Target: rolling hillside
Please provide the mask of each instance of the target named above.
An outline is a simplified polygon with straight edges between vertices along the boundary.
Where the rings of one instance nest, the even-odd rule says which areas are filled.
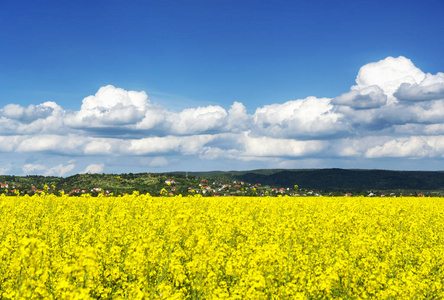
[[[309,169],[291,170],[275,169],[273,170],[230,171],[226,172],[217,171],[211,172],[197,172],[189,173],[195,176],[220,177],[224,176],[251,183],[260,183],[264,185],[268,185],[288,187],[292,187],[296,184],[301,187],[322,190],[336,191],[341,190],[444,190],[444,172],[440,171],[400,171],[378,170],[320,169]]]
[[[287,187],[291,188],[297,185],[301,188],[329,192],[346,191],[350,192],[379,191],[434,191],[444,193],[444,171],[400,171],[378,170],[321,169],[303,169],[295,170],[273,169],[266,170],[232,171],[187,172],[181,172],[150,174],[146,173],[132,174],[88,174],[74,175],[66,178],[58,177],[30,176],[0,176],[0,182],[27,187],[35,186],[41,188],[45,183],[49,186],[54,185],[61,189],[68,190],[80,188],[88,190],[95,187],[100,187],[104,189],[126,191],[137,190],[143,192],[155,192],[159,190],[165,185],[164,181],[168,178],[174,179],[179,182],[181,187],[184,191],[191,186],[197,186],[203,177],[212,181],[222,181],[226,183],[233,183],[237,181],[242,181],[253,185],[259,183],[264,186]]]

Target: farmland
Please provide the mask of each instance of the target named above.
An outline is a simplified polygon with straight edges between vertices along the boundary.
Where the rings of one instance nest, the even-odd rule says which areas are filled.
[[[1,299],[231,299],[294,299],[402,299],[438,299],[443,297],[444,263],[444,203],[441,198],[294,197],[179,197],[153,197],[136,193],[117,197],[72,197],[43,194],[32,196],[1,196],[0,281]]]

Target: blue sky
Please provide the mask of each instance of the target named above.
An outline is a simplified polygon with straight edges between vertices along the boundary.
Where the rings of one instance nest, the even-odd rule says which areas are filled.
[[[249,169],[262,168],[321,168],[325,167],[442,170],[444,129],[439,112],[443,108],[444,36],[444,3],[439,1],[235,1],[17,1],[1,0],[0,5],[0,106],[1,172],[5,174],[23,174],[68,175],[81,172],[155,172],[179,170]]]

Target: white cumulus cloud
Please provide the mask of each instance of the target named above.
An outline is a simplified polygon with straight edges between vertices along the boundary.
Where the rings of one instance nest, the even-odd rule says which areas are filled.
[[[72,171],[75,167],[75,164],[70,164],[66,165],[60,164],[58,165],[53,167],[47,170],[44,174],[46,176],[63,176],[68,173]]]
[[[401,56],[397,58],[389,57],[377,62],[366,64],[360,69],[356,79],[357,85],[351,88],[354,90],[359,90],[371,86],[377,86],[381,88],[387,96],[392,97],[394,93],[402,83],[406,83],[413,84],[421,82],[425,78],[425,74],[413,64],[411,60]]]
[[[437,156],[440,157],[444,157],[444,136],[412,136],[414,137],[402,138],[398,138],[390,140],[381,145],[371,148],[364,155],[369,158],[388,157],[409,157],[414,158],[433,157]]]
[[[422,101],[444,99],[444,73],[437,73],[436,75],[426,74],[426,77],[419,83],[402,83],[394,94],[397,99],[403,101]]]
[[[300,157],[300,156],[317,154],[325,148],[325,142],[316,140],[304,141],[300,141],[292,139],[279,139],[267,137],[251,137],[247,134],[245,134],[243,142],[245,149],[242,155],[259,157],[266,156],[281,156]]]
[[[101,164],[91,164],[86,167],[80,174],[93,174],[102,173],[104,169],[104,165],[103,163]]]
[[[309,97],[305,99],[289,101],[282,104],[277,104],[267,105],[261,108],[258,108],[253,116],[253,126],[252,131],[254,134],[275,137],[312,137],[330,135],[334,135],[347,129],[341,119],[341,115],[333,111],[333,105],[330,103],[332,99]]]
[[[65,123],[69,126],[77,128],[99,127],[110,127],[135,124],[143,120],[149,105],[149,101],[146,92],[127,91],[123,89],[109,85],[100,88],[96,94],[83,99],[81,109],[66,118]]]
[[[22,169],[23,173],[26,174],[30,174],[36,172],[38,173],[39,172],[46,169],[46,167],[42,165],[36,164],[25,164]]]
[[[222,107],[218,106],[209,106],[205,107],[202,107],[186,109],[179,113],[175,114],[171,114],[168,118],[168,124],[172,133],[179,134],[185,134],[202,133],[214,130],[218,130],[224,125],[224,121],[227,116],[227,112]]]
[[[31,105],[26,108],[16,104],[8,104],[0,110],[0,134],[9,134],[13,133],[22,134],[52,133],[63,130],[63,126],[64,110],[54,102],[46,102],[38,105]]]
[[[354,109],[371,109],[378,108],[386,104],[387,100],[387,95],[384,94],[382,89],[379,86],[373,85],[357,90],[353,90],[340,96],[333,99],[331,103],[334,105],[348,106]]]
[[[110,85],[99,88],[95,94],[85,97],[79,110],[69,111],[51,101],[25,107],[17,104],[8,104],[0,108],[0,153],[21,158],[20,167],[12,167],[25,174],[38,173],[63,176],[75,170],[75,163],[63,161],[63,156],[84,157],[83,172],[103,172],[104,164],[98,162],[97,157],[111,159],[116,162],[106,166],[110,168],[138,158],[144,160],[146,166],[156,168],[176,166],[177,162],[190,160],[219,162],[222,158],[232,162],[260,162],[263,167],[272,167],[295,159],[308,158],[317,164],[324,158],[338,159],[347,158],[359,159],[400,158],[444,158],[444,73],[430,74],[419,69],[407,58],[400,56],[387,58],[361,66],[355,84],[347,92],[332,98],[310,97],[275,103],[253,108],[254,113],[248,113],[244,103],[234,102],[229,108],[218,105],[205,105],[179,110],[152,103],[145,91],[130,91]],[[59,158],[48,167],[26,158],[36,154]]]

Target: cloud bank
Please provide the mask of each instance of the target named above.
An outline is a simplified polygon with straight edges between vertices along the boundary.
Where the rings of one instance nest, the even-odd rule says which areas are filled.
[[[257,107],[254,113],[249,114],[243,103],[235,102],[227,109],[217,105],[190,108],[177,112],[151,102],[145,91],[129,91],[110,85],[102,87],[93,95],[84,98],[79,111],[70,111],[51,101],[25,107],[12,103],[0,108],[0,152],[21,158],[21,173],[26,174],[65,175],[75,172],[92,173],[107,172],[107,168],[121,164],[122,171],[129,164],[158,168],[180,166],[183,160],[205,165],[204,169],[212,169],[213,162],[227,162],[226,169],[235,169],[238,162],[260,162],[266,167],[286,166],[284,162],[305,159],[354,159],[407,158],[411,159],[430,158],[440,159],[444,157],[444,73],[431,74],[422,72],[407,58],[401,56],[396,58],[392,57],[365,65],[358,72],[355,85],[347,92],[332,98],[311,97]],[[42,161],[43,157],[59,157],[50,165]],[[76,164],[68,162],[73,156],[77,158]],[[22,157],[32,157],[31,162]]]

